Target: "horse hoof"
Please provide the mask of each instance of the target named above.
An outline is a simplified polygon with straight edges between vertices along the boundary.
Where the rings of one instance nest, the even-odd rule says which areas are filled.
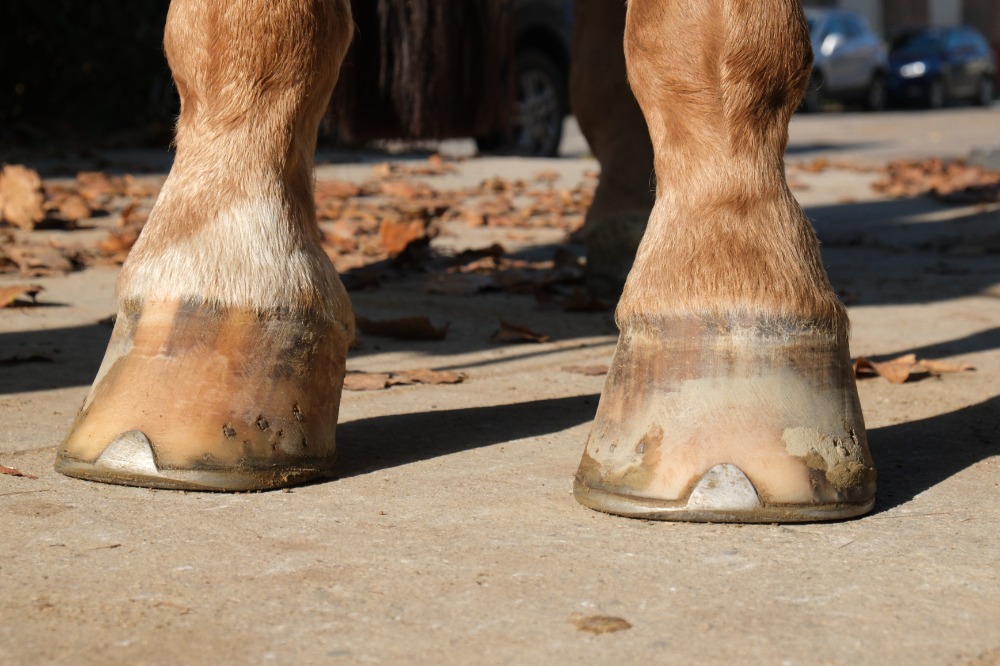
[[[626,516],[666,520],[720,522],[798,522],[848,518],[868,512],[874,504],[875,472],[869,451],[845,336],[807,324],[722,317],[714,319],[677,319],[654,326],[625,326],[575,482],[575,498],[590,508]]]
[[[335,432],[350,328],[286,310],[242,311],[191,302],[175,303],[127,303],[119,316],[103,363],[91,391],[57,455],[56,470],[74,477],[116,484],[195,490],[243,491],[285,487],[329,474],[335,455]]]

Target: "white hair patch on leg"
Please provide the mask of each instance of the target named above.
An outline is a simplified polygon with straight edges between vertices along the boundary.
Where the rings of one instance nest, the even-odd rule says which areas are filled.
[[[216,218],[189,236],[176,240],[164,238],[164,225],[148,225],[124,268],[118,294],[120,300],[132,299],[169,301],[195,298],[235,308],[266,309],[282,307],[318,309],[334,320],[342,321],[350,308],[347,296],[328,257],[293,218],[286,205],[275,199],[258,199],[237,204],[220,212]]]

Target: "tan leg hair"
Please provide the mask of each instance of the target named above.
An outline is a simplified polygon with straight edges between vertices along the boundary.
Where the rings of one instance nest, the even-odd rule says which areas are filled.
[[[620,320],[655,318],[676,314],[742,313],[766,318],[790,316],[845,331],[847,320],[823,270],[814,231],[785,185],[783,155],[787,141],[787,123],[799,102],[812,62],[805,20],[798,0],[716,0],[676,1],[630,0],[624,41],[629,79],[647,121],[655,152],[657,202],[618,310]]]
[[[349,303],[332,266],[320,248],[312,194],[312,161],[317,126],[337,78],[339,67],[351,39],[350,3],[342,0],[271,0],[263,3],[250,0],[174,0],[169,11],[165,37],[166,52],[183,102],[177,129],[177,153],[173,168],[140,239],[124,266],[119,283],[119,298],[168,301],[195,298],[227,307],[262,309],[281,307],[307,310],[341,322],[350,320]]]

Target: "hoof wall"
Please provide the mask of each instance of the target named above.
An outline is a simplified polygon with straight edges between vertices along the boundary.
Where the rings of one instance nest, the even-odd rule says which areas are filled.
[[[201,491],[246,491],[274,489],[303,483],[329,475],[328,470],[318,468],[282,469],[252,469],[246,468],[224,469],[162,469],[158,466],[153,445],[143,431],[131,430],[116,437],[92,463],[77,459],[62,453],[54,464],[57,472],[77,478],[106,483],[153,488]]]
[[[574,486],[574,495],[580,503],[590,508],[612,514],[655,520],[698,522],[737,522],[742,523],[805,522],[851,518],[868,512],[874,504],[874,498],[858,503],[845,503],[798,505],[770,505],[762,502],[750,479],[737,466],[730,464],[719,464],[713,467],[698,480],[687,499],[683,501],[667,501],[607,492],[591,488],[577,477]]]

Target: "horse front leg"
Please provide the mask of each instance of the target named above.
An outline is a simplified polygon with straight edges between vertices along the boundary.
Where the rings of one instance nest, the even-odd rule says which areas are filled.
[[[789,118],[799,103],[811,66],[810,42],[799,0],[630,0],[624,41],[629,79],[647,121],[654,148],[657,182],[656,203],[617,311],[621,337],[576,481],[575,496],[586,506],[615,513],[661,519],[721,521],[799,521],[849,517],[868,511],[874,502],[875,478],[848,352],[848,321],[823,269],[814,232],[785,183],[783,160]]]
[[[173,0],[164,34],[167,55],[182,100],[174,164],[142,235],[123,268],[117,286],[118,317],[107,353],[92,389],[59,452],[55,468],[68,475],[112,483],[209,490],[263,489],[298,482],[326,473],[334,460],[336,423],[347,347],[354,334],[349,299],[320,245],[314,210],[312,162],[317,127],[333,87],[351,35],[350,7],[345,0]]]

